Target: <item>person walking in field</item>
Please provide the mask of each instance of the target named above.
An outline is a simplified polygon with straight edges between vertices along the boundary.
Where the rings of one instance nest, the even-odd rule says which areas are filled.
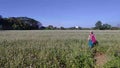
[[[99,43],[97,41],[95,35],[92,30],[91,32],[90,30],[90,33],[88,37],[88,43],[90,48],[91,48],[95,45]]]

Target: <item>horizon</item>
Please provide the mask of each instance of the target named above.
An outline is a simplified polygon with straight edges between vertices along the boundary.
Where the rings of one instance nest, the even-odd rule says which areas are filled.
[[[18,0],[20,1],[13,0],[9,1],[5,0],[1,0],[0,9],[0,15],[2,15],[4,17],[29,17],[34,19],[37,20],[43,24],[43,26],[53,25],[54,26],[59,27],[63,26],[64,27],[71,27],[75,26],[86,27],[94,27],[96,22],[99,21],[100,21],[104,24],[105,23],[107,23],[113,26],[118,26],[116,25],[120,24],[120,11],[119,6],[120,6],[119,2],[120,2],[119,0],[102,0],[98,1],[94,0],[76,0],[72,1],[74,0],[35,0],[37,1],[31,0],[32,1],[26,0]]]

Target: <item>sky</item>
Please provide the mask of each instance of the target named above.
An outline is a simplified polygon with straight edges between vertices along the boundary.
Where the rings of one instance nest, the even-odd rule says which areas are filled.
[[[20,16],[24,17],[29,17],[39,21],[43,24],[43,26],[53,25],[54,26],[59,27],[63,26],[64,27],[71,27],[75,26],[86,27],[94,27],[96,22],[100,20],[103,23],[107,23],[112,25],[115,26],[118,24],[120,24],[120,0],[0,0],[0,15],[2,15],[4,17],[20,17]]]

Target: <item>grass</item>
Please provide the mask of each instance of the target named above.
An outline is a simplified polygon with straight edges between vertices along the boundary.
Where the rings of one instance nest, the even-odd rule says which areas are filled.
[[[109,68],[114,67],[119,68],[120,66],[120,54],[119,56],[120,52],[120,31],[118,30],[109,31],[111,30],[98,31],[94,31],[99,42],[99,45],[90,50],[88,46],[87,39],[89,32],[88,30],[40,30],[36,30],[32,31],[27,30],[23,31],[0,31],[0,67],[3,68],[92,68],[96,67],[96,66],[93,54],[94,51],[101,52],[107,55],[108,61],[101,67],[105,68]]]

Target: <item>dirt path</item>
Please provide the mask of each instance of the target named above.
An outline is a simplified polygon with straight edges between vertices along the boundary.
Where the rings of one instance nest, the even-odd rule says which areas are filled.
[[[106,55],[105,54],[100,52],[96,52],[94,56],[95,62],[97,67],[98,66],[100,68],[104,65],[107,61],[108,60]]]

